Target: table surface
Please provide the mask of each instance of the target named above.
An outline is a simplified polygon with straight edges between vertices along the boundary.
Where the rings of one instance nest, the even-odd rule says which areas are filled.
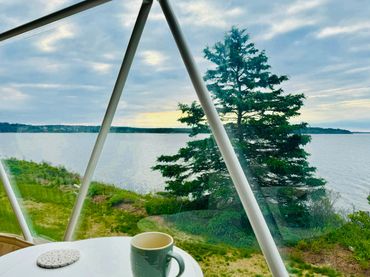
[[[113,277],[132,276],[130,261],[130,245],[131,237],[105,237],[69,242],[61,242],[49,243],[28,247],[8,254],[0,257],[0,276],[3,277],[56,277],[75,276],[82,277],[87,276],[92,277],[105,276]],[[80,252],[81,258],[75,263],[66,267],[57,269],[44,269],[37,266],[36,263],[37,257],[48,251],[56,249],[69,249],[67,248],[78,249]],[[197,262],[186,252],[174,246],[174,251],[181,254],[185,262],[185,270],[182,277],[192,277],[203,276],[202,272]],[[175,276],[178,272],[178,267],[177,262],[172,259],[171,264],[170,277]]]

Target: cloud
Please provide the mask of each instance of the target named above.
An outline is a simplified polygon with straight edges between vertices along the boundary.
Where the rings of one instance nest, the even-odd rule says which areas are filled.
[[[68,0],[36,0],[32,1],[31,6],[26,6],[27,4],[22,0],[14,0],[10,1],[1,1],[1,8],[12,12],[9,14],[5,13],[0,16],[0,23],[1,29],[10,29],[20,25],[26,23],[26,21],[32,20],[64,7],[68,4],[74,1]],[[14,7],[15,13],[13,13],[12,7]]]
[[[68,0],[49,0],[47,1],[41,1],[43,2],[39,4],[45,11],[46,12],[53,12],[65,6],[70,2],[72,1]]]
[[[346,108],[355,109],[364,109],[370,112],[370,99],[358,99],[354,100],[350,100],[341,102],[338,104],[341,105]]]
[[[365,43],[360,45],[351,46],[349,49],[350,52],[369,52],[370,50],[370,44]]]
[[[94,62],[90,64],[92,65],[91,66],[93,70],[99,73],[104,74],[109,73],[112,67],[112,64],[106,63],[102,63]]]
[[[56,73],[60,74],[65,71],[70,67],[70,64],[67,62],[54,57],[55,56],[40,57],[36,55],[33,55],[26,59],[21,61],[17,60],[17,64],[22,64],[24,71],[25,74],[29,74],[29,72],[35,72],[55,76]],[[37,65],[37,67],[34,66]]]
[[[3,15],[0,18],[0,22],[2,27],[2,31],[6,31],[6,29],[10,29],[22,24],[23,22],[23,20],[19,18],[13,16]],[[4,28],[5,27],[7,28]]]
[[[312,92],[308,94],[307,99],[311,100],[314,99],[322,99],[327,98],[326,102],[327,101],[333,100],[337,101],[346,99],[352,99],[356,97],[360,97],[361,98],[365,97],[369,94],[370,90],[370,87],[354,87],[350,86],[352,87],[344,87],[334,88],[319,90]],[[316,103],[319,104],[321,103]]]
[[[173,3],[176,9],[176,14],[178,14],[181,24],[204,27],[225,28],[232,26],[232,20],[241,15],[245,12],[242,8],[236,7],[226,9],[215,1],[205,0],[197,0],[195,1],[186,1],[177,3]],[[134,24],[138,14],[140,1],[129,0],[124,2],[122,8],[124,10],[119,16],[120,19],[124,27],[132,27]],[[164,21],[165,19],[162,11],[159,7],[158,3],[154,3],[148,18],[148,21]]]
[[[265,17],[258,19],[258,23],[261,24],[269,25],[269,29],[265,31],[262,35],[258,36],[259,39],[265,40],[269,40],[279,35],[291,32],[299,29],[304,27],[311,26],[318,24],[321,20],[320,11],[318,8],[324,5],[328,1],[324,0],[319,0],[303,1],[301,0],[285,6],[281,4],[275,4],[278,9],[269,14],[267,13]]]
[[[348,74],[352,74],[357,73],[370,71],[370,66],[364,66],[362,67],[357,67],[344,71],[344,73]]]
[[[356,2],[324,0],[260,1],[231,0],[225,1],[203,0],[173,1],[173,8],[181,24],[190,48],[202,73],[213,65],[202,57],[202,48],[223,39],[224,34],[233,25],[247,29],[258,49],[265,49],[273,74],[289,74],[290,80],[283,85],[286,92],[302,92],[307,96],[302,117],[321,122],[330,122],[349,119],[354,122],[362,116],[370,122],[369,110],[364,107],[370,103],[362,100],[370,98],[369,68],[370,38],[364,34],[370,33],[369,20],[370,6]],[[84,122],[99,124],[116,78],[116,71],[121,63],[141,2],[136,0],[116,1],[51,26],[52,30],[39,32],[8,41],[0,46],[0,75],[3,87],[7,88],[7,103],[13,102],[12,107],[23,107],[25,112],[5,110],[2,114],[3,118],[13,122],[40,121],[73,123]],[[116,118],[126,118],[131,125],[140,124],[148,126],[168,122],[169,126],[177,126],[177,115],[169,113],[175,110],[178,102],[188,103],[197,98],[158,3],[154,1],[125,89]],[[76,0],[27,1],[11,0],[0,4],[0,24],[4,30],[80,1]],[[6,108],[2,96],[0,114]],[[10,101],[9,87],[16,92]],[[90,26],[83,26],[88,21]]]
[[[155,21],[164,21],[166,20],[164,15],[162,11],[158,9],[159,10],[155,10],[155,8],[153,8],[150,13],[148,19],[148,20]]]
[[[21,91],[14,88],[8,87],[4,87],[0,88],[0,109],[3,110],[18,110],[22,109],[25,103],[29,98],[29,96]]]
[[[140,9],[140,5],[141,1],[131,0],[125,0],[127,1],[122,1],[121,7],[122,11],[116,16],[120,21],[123,26],[124,27],[129,29],[133,27],[137,17]],[[153,3],[153,5],[150,12],[148,17],[148,21],[155,21],[153,22],[161,21],[165,20],[164,14],[160,8],[158,3]]]
[[[364,120],[369,120],[370,108],[370,85],[365,83],[363,86],[356,86],[352,84],[340,86],[340,84],[336,84],[337,86],[324,89],[316,89],[312,87],[306,93],[307,98],[301,111],[301,115],[298,119],[314,124],[327,123],[334,122],[347,121],[352,121],[352,122]],[[343,125],[337,124],[332,127],[339,127]]]
[[[316,19],[293,18],[291,18],[286,19],[281,21],[277,21],[277,23],[274,23],[270,25],[270,29],[266,34],[262,36],[262,39],[269,40],[273,38],[278,35],[290,32],[306,26],[314,25],[317,21]]]
[[[143,60],[145,64],[152,66],[158,66],[163,65],[163,64],[168,58],[166,55],[159,51],[155,50],[148,50],[141,52],[139,55]]]
[[[124,5],[124,12],[118,15],[117,17],[119,17],[124,27],[133,27],[137,17],[139,10],[139,9],[138,5],[133,5],[131,0],[131,4],[129,3],[128,3]],[[140,2],[138,1],[137,1],[138,3]]]
[[[132,126],[143,127],[183,127],[185,126],[176,120],[181,116],[181,111],[175,110],[177,111],[171,111],[149,112],[144,112],[137,114],[134,118],[128,119],[123,119],[117,122],[119,126],[120,125]]]
[[[308,1],[298,1],[289,6],[288,6],[286,10],[288,14],[295,14],[307,11],[320,6],[324,4],[327,1],[319,0],[312,0]]]
[[[66,39],[70,39],[74,37],[75,37],[76,28],[73,24],[69,23],[71,24],[58,26],[55,30],[52,31],[52,33],[45,36],[43,36],[43,38],[38,41],[36,45],[38,49],[44,52],[55,52],[58,48],[60,45],[60,41]]]
[[[354,65],[352,61],[351,63],[335,63],[327,65],[316,71],[319,73],[329,73],[341,71],[346,70],[355,66],[355,63]]]
[[[246,11],[241,8],[237,6],[229,9],[225,9],[221,6],[218,6],[214,3],[217,1],[200,1],[186,1],[178,3],[180,14],[181,12],[180,21],[183,24],[202,27],[225,28],[229,28],[233,19],[236,17],[240,16]]]
[[[105,53],[101,56],[105,59],[110,61],[117,60],[122,60],[123,58],[123,54],[119,51],[115,51],[113,52]]]
[[[302,120],[308,122],[312,124],[316,124],[322,122],[335,122],[349,120],[359,121],[369,118],[367,116],[370,112],[370,99],[356,99],[354,100],[339,101],[328,103],[324,103],[316,105],[313,107],[307,107],[307,106],[302,109],[302,116],[299,118]]]
[[[359,32],[366,31],[370,31],[370,23],[369,21],[365,21],[363,22],[358,22],[360,23],[346,25],[338,26],[327,27],[322,29],[317,33],[316,37],[320,39],[329,37],[334,36],[350,34],[358,34]]]
[[[70,84],[62,83],[64,84],[58,83],[11,83],[10,82],[9,87],[16,88],[38,89],[46,89],[46,90],[50,89],[71,90],[77,90],[75,89],[82,90],[87,90],[91,91],[104,89],[100,86],[89,85],[75,84]]]

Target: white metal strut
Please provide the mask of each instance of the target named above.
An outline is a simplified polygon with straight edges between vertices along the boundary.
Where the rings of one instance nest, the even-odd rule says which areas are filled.
[[[213,134],[221,153],[238,194],[258,241],[270,269],[274,276],[282,277],[289,276],[277,248],[251,188],[248,181],[238,160],[229,138],[226,132],[214,105],[209,92],[206,87],[188,46],[187,45],[179,24],[169,3],[167,0],[158,0],[164,13],[177,45],[201,104],[205,113]]]
[[[12,188],[4,167],[1,160],[0,161],[0,179],[2,182],[6,193],[10,203],[18,222],[24,237],[27,241],[33,243],[33,238],[30,230],[28,226],[26,221],[19,204],[16,198],[16,196]]]
[[[143,1],[126,51],[111,97],[103,121],[101,128],[96,141],[84,176],[82,182],[79,194],[72,213],[72,217],[70,219],[64,239],[67,240],[72,240],[73,236],[83,205],[85,199],[98,161],[100,157],[106,138],[111,126],[112,121],[118,105],[132,62],[144,28],[150,10],[152,5],[152,1]]]
[[[187,45],[179,24],[168,0],[158,0],[177,45],[200,102],[205,113],[213,134],[244,208],[272,274],[276,277],[283,277],[288,276],[287,271],[273,239],[247,179],[239,162],[226,132],[213,103],[212,99],[198,70],[188,46]],[[101,128],[96,141],[87,167],[85,172],[79,194],[74,207],[64,238],[66,240],[71,240],[73,236],[96,166],[99,159],[125,84],[138,45],[153,1],[151,0],[144,0],[140,9],[114,88],[103,121]]]

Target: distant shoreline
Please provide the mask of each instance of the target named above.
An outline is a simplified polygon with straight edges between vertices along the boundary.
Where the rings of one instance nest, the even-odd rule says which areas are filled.
[[[98,133],[100,129],[100,126],[78,125],[34,125],[15,123],[0,122],[0,133]],[[152,133],[175,134],[181,133],[188,134],[191,132],[191,128],[151,128],[129,127],[124,127],[112,126],[110,130],[111,133]],[[352,132],[348,130],[342,129],[329,128],[313,127],[307,127],[307,128],[300,130],[299,133],[306,134],[370,134],[370,132]]]
[[[26,124],[10,123],[0,123],[0,133],[98,133],[100,129],[100,126],[78,125],[30,125]],[[113,126],[109,129],[111,133],[170,133],[190,133],[192,129],[188,128],[149,128],[127,127],[121,127]]]

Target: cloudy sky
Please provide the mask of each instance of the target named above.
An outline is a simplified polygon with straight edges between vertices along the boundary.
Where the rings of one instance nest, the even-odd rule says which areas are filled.
[[[233,25],[247,29],[258,49],[265,49],[274,73],[288,75],[291,79],[283,86],[288,93],[304,93],[307,97],[300,119],[314,126],[347,128],[353,130],[370,130],[370,5],[368,0],[345,1],[341,0],[280,1],[254,0],[171,0],[191,49],[202,73],[211,65],[203,59],[202,49],[222,39],[226,31]],[[0,122],[18,122],[36,124],[100,124],[140,5],[140,0],[113,0],[112,2],[16,38],[0,43]],[[177,102],[190,102],[196,97],[186,72],[158,4],[155,1],[114,121],[114,125],[154,127],[178,126]],[[0,0],[0,32],[77,2],[69,0],[11,0]]]

